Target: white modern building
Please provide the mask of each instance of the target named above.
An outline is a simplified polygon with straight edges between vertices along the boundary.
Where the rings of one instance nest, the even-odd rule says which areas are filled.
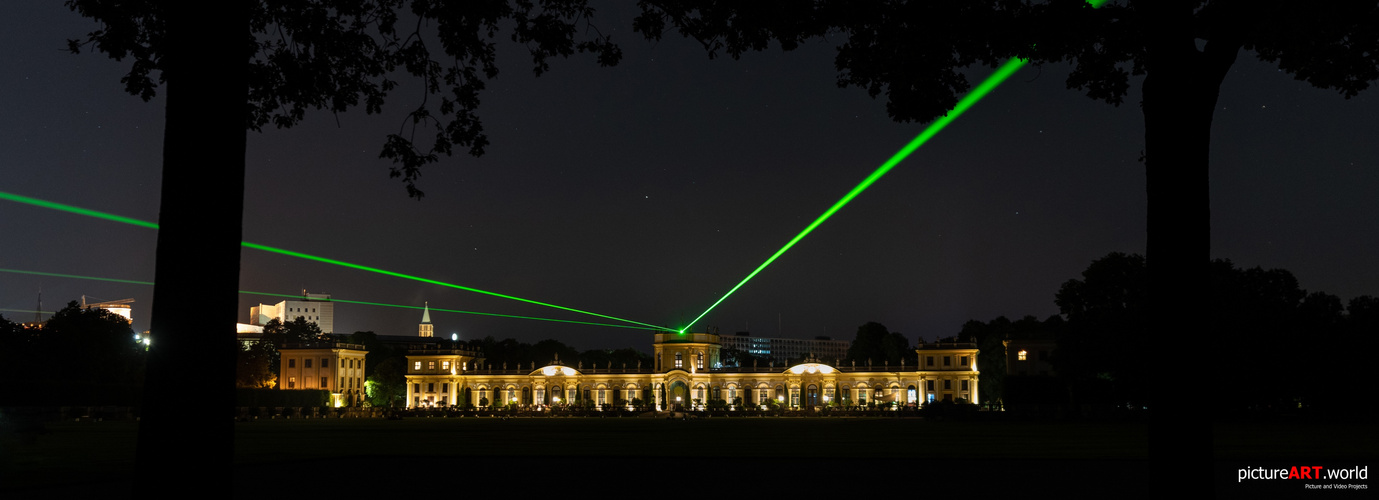
[[[287,300],[271,305],[262,304],[252,307],[250,313],[250,325],[262,326],[275,319],[285,323],[301,317],[317,325],[323,333],[334,333],[334,305],[329,294],[310,294],[303,291],[303,298],[294,300]]]

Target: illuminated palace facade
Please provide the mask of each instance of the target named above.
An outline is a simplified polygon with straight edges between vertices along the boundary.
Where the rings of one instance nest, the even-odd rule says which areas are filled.
[[[480,353],[465,350],[425,349],[408,351],[407,400],[408,408],[455,405],[543,407],[588,401],[598,408],[628,407],[633,401],[654,402],[657,409],[703,407],[710,401],[723,400],[731,404],[740,397],[743,405],[762,405],[769,399],[796,409],[818,408],[832,404],[849,406],[896,402],[906,404],[938,400],[978,400],[977,347],[971,343],[942,342],[920,345],[917,349],[920,366],[835,366],[813,361],[792,366],[719,368],[720,337],[712,333],[656,333],[653,345],[653,366],[631,368],[568,366],[556,361],[542,367],[531,365],[515,369],[487,366]]]

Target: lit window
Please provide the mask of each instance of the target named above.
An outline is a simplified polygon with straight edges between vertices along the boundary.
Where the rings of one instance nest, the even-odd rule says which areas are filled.
[[[290,389],[294,389],[296,384],[296,378],[294,377],[290,377],[288,383],[288,388]]]
[[[428,370],[434,370],[435,368],[435,361],[429,361],[428,364]]]
[[[450,361],[443,361],[442,364],[442,369],[445,370],[449,370],[450,368]]]
[[[1021,350],[1017,353],[1018,359],[1019,361],[1023,361],[1027,360],[1027,351],[1025,350]]]
[[[683,353],[676,352],[675,355],[675,368],[683,368]]]
[[[697,368],[699,369],[703,369],[704,367],[704,357],[703,353],[699,353],[697,356]]]

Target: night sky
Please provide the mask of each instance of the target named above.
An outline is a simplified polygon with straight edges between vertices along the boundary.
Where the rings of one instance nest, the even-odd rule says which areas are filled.
[[[298,128],[249,134],[244,220],[244,240],[655,324],[676,326],[695,317],[921,130],[921,124],[896,124],[862,88],[837,88],[833,42],[814,41],[791,53],[772,51],[710,61],[699,45],[673,36],[652,44],[630,30],[631,7],[600,9],[599,24],[625,51],[618,67],[601,68],[588,56],[552,61],[549,73],[535,78],[523,47],[501,44],[498,75],[482,94],[480,113],[491,143],[482,159],[460,154],[422,172],[423,201],[411,199],[378,156],[385,134],[396,131],[421,94],[413,79],[392,95],[383,115],[314,113]],[[771,336],[852,338],[859,325],[874,320],[915,340],[955,334],[968,319],[1055,315],[1057,287],[1109,252],[1144,253],[1146,204],[1139,80],[1119,108],[1065,89],[1066,65],[1027,67],[695,325]],[[1212,130],[1212,255],[1243,267],[1288,268],[1305,289],[1350,297],[1379,294],[1379,198],[1379,148],[1373,140],[1379,108],[1373,90],[1349,100],[1299,81],[1244,52],[1225,81]],[[119,80],[129,65],[98,54],[69,55],[65,43],[98,27],[54,2],[7,2],[0,6],[0,114],[0,190],[153,221],[158,217],[164,100],[145,102],[124,92]],[[0,202],[0,268],[152,281],[155,231],[9,202]],[[597,321],[566,312],[245,249],[240,289],[275,293],[329,293],[340,299]],[[0,314],[15,321],[31,321],[40,288],[48,312],[82,296],[134,300],[134,329],[144,331],[150,322],[152,287],[0,272]],[[581,349],[651,346],[644,331],[432,312],[438,336],[558,339]],[[336,307],[336,331],[414,335],[421,311],[345,304]],[[247,322],[249,307],[280,298],[241,294],[239,320]],[[974,67],[967,75],[974,84],[992,70]]]

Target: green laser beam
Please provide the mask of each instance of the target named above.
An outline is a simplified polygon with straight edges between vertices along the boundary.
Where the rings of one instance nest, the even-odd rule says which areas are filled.
[[[552,304],[464,286],[385,270],[307,254],[253,243],[245,241],[241,243],[243,247],[315,261],[391,276],[447,287],[523,302],[573,312],[659,329],[664,329],[663,327],[617,317]]]
[[[0,191],[0,199],[18,202],[77,214],[129,224],[156,230],[159,226],[155,223],[118,215],[78,207]]]
[[[951,111],[928,126],[921,133],[902,148],[789,241],[692,321],[680,329],[681,332],[691,327],[750,280],[873,184],[949,124],[1026,63],[1022,59],[1011,59],[961,100]]]
[[[432,307],[432,311],[530,320],[566,323],[605,327],[650,330],[665,330],[664,326],[651,328],[643,326],[612,324],[506,314],[438,308]],[[0,268],[0,272],[77,279],[91,280],[143,285],[154,285],[154,282],[56,273]],[[413,305],[392,304],[376,302],[360,301],[332,298],[332,302],[389,307],[415,309],[424,309]],[[245,291],[241,290],[237,293],[289,298],[300,298],[301,294],[288,294]],[[0,309],[0,311],[23,312],[31,313],[36,311],[30,310]]]
[[[29,313],[54,314],[55,314],[55,311],[46,311],[30,310],[20,309],[0,308],[0,311],[6,312]]]
[[[633,324],[660,330],[664,327],[613,316],[548,303],[460,285],[420,277],[303,253],[250,242],[242,241],[241,246],[248,248],[375,273],[437,285],[547,307]],[[0,191],[0,199],[18,202],[113,221],[121,222],[147,228],[157,229],[158,225],[154,223],[78,207]]]
[[[427,306],[431,312],[443,312],[520,319],[578,324],[585,325],[619,328],[650,330],[664,330],[664,327],[650,328],[643,326],[600,323],[524,316],[441,308]],[[407,305],[338,299],[332,298],[331,302],[347,303],[365,305],[412,309],[424,309],[413,305]],[[244,291],[238,293],[279,297],[300,298],[299,295]]]
[[[97,277],[45,272],[0,268],[0,272],[54,277],[93,280],[132,284],[145,285],[153,285],[154,283],[150,281],[144,281],[120,279]]]
[[[958,102],[952,110],[932,123],[919,134],[805,228],[692,321],[678,330],[683,332],[691,327],[731,295],[806,236],[886,174],[1007,79],[1028,62],[1024,59],[1012,58],[1006,62]],[[1089,4],[1094,8],[1098,8],[1108,0],[1089,0]]]

